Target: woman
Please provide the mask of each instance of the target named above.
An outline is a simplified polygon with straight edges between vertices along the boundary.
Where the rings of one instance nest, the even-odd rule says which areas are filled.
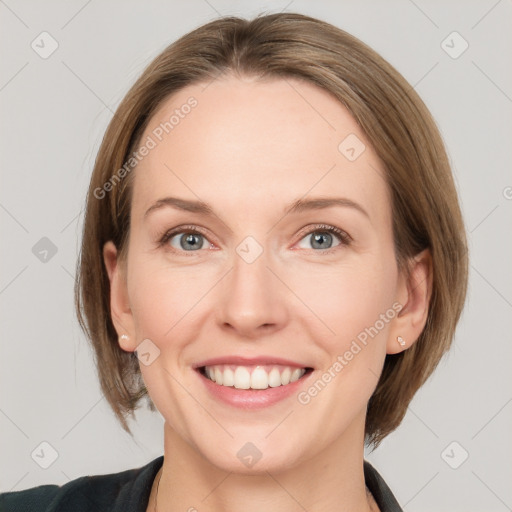
[[[251,21],[226,17],[202,26],[173,43],[149,65],[121,103],[105,134],[95,165],[88,194],[76,292],[78,317],[95,350],[102,390],[127,432],[127,418],[145,396],[164,418],[164,454],[141,469],[77,479],[61,487],[45,486],[1,495],[2,510],[252,511],[266,506],[278,511],[400,511],[400,506],[379,473],[364,459],[364,445],[375,447],[400,424],[409,403],[449,347],[464,304],[467,282],[467,250],[464,226],[446,153],[438,130],[423,102],[400,74],[361,41],[326,23],[303,15],[286,13],[261,16]]]

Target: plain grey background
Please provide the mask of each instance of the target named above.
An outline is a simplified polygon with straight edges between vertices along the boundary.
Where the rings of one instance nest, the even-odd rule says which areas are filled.
[[[106,126],[120,101],[145,66],[166,46],[184,33],[221,15],[253,16],[261,12],[295,11],[321,18],[359,37],[393,64],[417,90],[436,118],[449,152],[468,231],[471,263],[468,299],[451,352],[413,400],[403,424],[367,457],[379,470],[406,511],[503,511],[512,509],[512,388],[510,380],[512,311],[512,175],[510,171],[512,152],[512,2],[508,0],[452,1],[401,0],[387,1],[315,1],[238,2],[225,0],[157,1],[0,1],[0,41],[1,169],[0,212],[2,251],[0,282],[1,333],[0,384],[0,491],[19,490],[46,483],[62,484],[81,475],[115,472],[142,465],[164,452],[161,415],[139,409],[132,439],[120,427],[99,390],[91,351],[75,320],[73,304],[74,271],[83,218],[81,210],[95,157]]]

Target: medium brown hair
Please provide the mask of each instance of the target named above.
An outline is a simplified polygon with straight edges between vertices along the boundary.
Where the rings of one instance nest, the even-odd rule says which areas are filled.
[[[151,62],[123,99],[107,129],[97,156],[87,197],[81,250],[78,263],[75,293],[77,315],[81,326],[92,343],[102,390],[124,429],[131,433],[126,420],[144,396],[155,410],[142,381],[137,356],[120,348],[110,312],[110,285],[102,254],[103,245],[111,239],[123,258],[129,231],[133,172],[119,173],[137,147],[151,117],[169,96],[191,84],[209,81],[228,73],[263,78],[293,78],[305,80],[329,92],[349,110],[367,137],[384,166],[392,200],[394,244],[398,268],[407,272],[409,259],[426,248],[430,249],[433,263],[432,288],[427,322],[417,342],[401,353],[386,356],[382,375],[368,404],[365,430],[367,443],[376,447],[382,439],[399,425],[414,394],[431,374],[451,344],[466,296],[468,265],[466,234],[448,159],[440,134],[428,110],[411,85],[387,62],[374,51],[352,35],[323,21],[299,14],[284,13],[260,16],[252,20],[228,17],[209,22],[187,34],[169,46]]]

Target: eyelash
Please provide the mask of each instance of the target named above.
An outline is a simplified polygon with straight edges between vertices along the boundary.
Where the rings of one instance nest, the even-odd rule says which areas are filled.
[[[340,245],[328,249],[320,250],[311,249],[312,251],[323,254],[329,254],[342,246],[350,246],[352,239],[349,234],[342,230],[333,226],[322,224],[318,225],[315,225],[307,231],[301,231],[299,241],[310,234],[318,232],[327,232],[338,237],[340,241]],[[204,236],[208,241],[208,238],[205,232],[196,226],[190,225],[183,226],[180,226],[164,233],[160,238],[157,246],[162,247],[177,234],[198,234]],[[169,249],[173,252],[183,254],[191,253],[190,255],[198,251],[185,251],[177,250],[169,246]]]

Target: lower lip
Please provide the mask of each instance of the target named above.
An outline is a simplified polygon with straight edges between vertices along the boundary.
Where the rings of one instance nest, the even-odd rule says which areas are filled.
[[[242,389],[238,389],[234,387],[223,386],[215,383],[205,376],[198,370],[196,371],[209,392],[217,399],[229,405],[243,409],[261,409],[275,404],[297,393],[312,372],[310,371],[306,373],[295,382],[279,386],[274,388],[270,387],[264,390]]]

